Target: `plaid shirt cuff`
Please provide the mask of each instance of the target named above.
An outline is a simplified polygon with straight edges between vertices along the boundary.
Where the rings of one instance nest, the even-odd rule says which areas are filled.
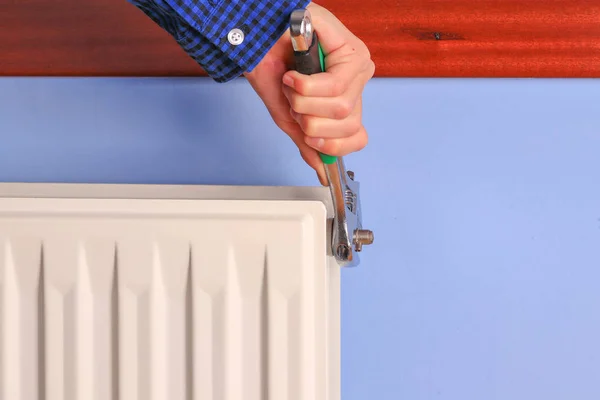
[[[218,82],[226,82],[234,79],[246,72],[251,72],[288,28],[290,14],[294,9],[307,7],[311,0],[129,0],[174,37],[187,54],[200,64],[209,76]],[[243,31],[243,41],[232,44],[228,37],[230,32],[235,29]]]

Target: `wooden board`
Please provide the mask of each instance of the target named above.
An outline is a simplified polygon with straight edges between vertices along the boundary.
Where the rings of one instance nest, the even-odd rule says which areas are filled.
[[[320,4],[329,8],[354,32],[368,44],[377,67],[376,76],[387,77],[600,77],[600,0],[571,0],[323,0]],[[167,33],[125,0],[5,0],[0,2],[0,75],[91,76],[192,76],[205,75],[200,67],[184,53]]]

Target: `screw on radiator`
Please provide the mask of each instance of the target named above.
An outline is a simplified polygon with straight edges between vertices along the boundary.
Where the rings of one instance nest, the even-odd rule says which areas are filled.
[[[371,245],[374,241],[374,233],[370,230],[358,229],[354,231],[354,236],[353,240],[356,252],[361,252],[363,245]]]

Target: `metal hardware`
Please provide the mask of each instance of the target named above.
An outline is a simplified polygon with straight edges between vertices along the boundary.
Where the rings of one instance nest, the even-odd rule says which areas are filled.
[[[361,229],[357,229],[355,232],[353,241],[355,246],[355,251],[360,252],[363,245],[368,245],[372,244],[374,240],[374,236],[372,231],[368,230]]]
[[[372,244],[374,240],[374,232],[362,228],[362,218],[359,189],[359,182],[356,181],[354,172],[346,171],[343,158],[326,156],[329,161],[324,161],[324,165],[334,206],[334,214],[332,232],[332,253],[341,266],[352,267],[359,265],[358,253],[362,251],[363,246]],[[290,33],[296,61],[296,70],[305,74],[324,72],[323,54],[308,10],[300,9],[292,12],[290,19]]]
[[[332,235],[332,252],[339,264],[345,267],[356,267],[360,262],[358,254],[365,245],[371,245],[374,241],[374,234],[371,230],[363,229],[362,224],[362,215],[359,190],[361,185],[355,179],[355,174],[351,171],[346,171],[343,157],[338,157],[336,163],[325,165],[326,172],[333,201],[334,213]]]
[[[313,38],[313,27],[311,17],[307,10],[300,9],[292,12],[290,19],[290,31],[292,39],[292,44],[295,52],[304,52],[309,50],[312,44]]]

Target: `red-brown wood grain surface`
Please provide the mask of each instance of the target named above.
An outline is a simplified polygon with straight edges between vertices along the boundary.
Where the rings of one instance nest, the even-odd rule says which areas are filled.
[[[376,76],[387,77],[600,77],[600,0],[322,0],[319,4],[328,8],[368,45],[377,67]],[[125,0],[0,0],[0,75],[21,76],[194,76],[205,75],[200,67],[184,53],[167,33]]]

